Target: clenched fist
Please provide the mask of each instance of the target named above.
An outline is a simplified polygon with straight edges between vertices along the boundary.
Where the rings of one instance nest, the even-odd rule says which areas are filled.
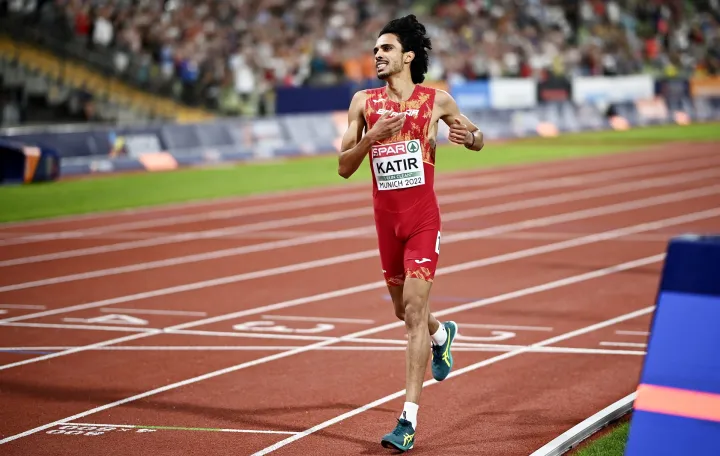
[[[474,138],[471,132],[467,128],[460,120],[461,119],[456,118],[453,123],[449,126],[450,130],[448,137],[449,141],[453,143],[461,145],[468,146],[472,145]]]

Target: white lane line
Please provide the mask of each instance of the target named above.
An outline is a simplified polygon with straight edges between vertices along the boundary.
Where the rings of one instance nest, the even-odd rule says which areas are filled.
[[[551,331],[554,329],[551,327],[527,326],[509,325],[482,324],[461,323],[463,324],[459,325],[463,328],[493,329],[508,330],[540,331]]]
[[[200,221],[223,219],[281,211],[287,211],[318,207],[325,204],[339,204],[366,199],[367,194],[351,194],[349,195],[337,195],[321,197],[309,200],[305,200],[285,202],[268,205],[252,206],[244,208],[229,209],[197,214],[184,215],[116,224],[109,226],[71,231],[64,231],[53,233],[46,233],[20,238],[16,238],[0,241],[0,246],[13,245],[36,242],[66,239],[74,239],[126,230],[145,229],[160,226],[169,226]]]
[[[126,232],[122,232],[102,233],[83,236],[83,239],[106,240],[131,240],[144,239],[156,237],[173,235],[185,233],[185,231],[162,232],[158,231],[132,231]],[[34,235],[45,234],[41,232],[39,233],[26,233]]]
[[[0,238],[10,238],[20,236],[24,236],[28,234],[38,234],[36,233],[18,232],[6,231],[2,231],[4,232],[0,232]]]
[[[537,353],[581,354],[596,355],[614,355],[643,356],[647,352],[641,351],[563,347],[556,346],[534,348],[522,345],[504,346],[506,345],[467,346],[454,344],[453,351],[476,352],[505,352],[524,347],[528,347],[528,352]],[[98,348],[90,351],[209,351],[283,351],[296,349],[298,346],[265,346],[259,345],[201,346],[197,345],[189,346],[130,346],[111,346]],[[327,346],[314,349],[311,351],[405,351],[405,346],[367,345],[359,345],[357,346]],[[77,348],[77,346],[49,346],[47,347],[0,347],[0,352],[25,351],[56,351]]]
[[[297,340],[308,341],[321,341],[333,339],[333,337],[323,336],[318,336],[291,334],[278,334],[255,332],[257,333],[241,332],[211,331],[178,329],[166,328],[165,333],[170,334],[203,336],[216,337],[235,337],[242,338],[265,339]],[[3,368],[0,365],[0,370]]]
[[[323,229],[309,229],[307,230],[265,230],[258,232],[241,233],[236,235],[219,236],[215,238],[210,237],[206,239],[221,239],[225,241],[240,240],[252,240],[256,239],[269,240],[287,239],[321,233],[328,231]],[[185,235],[193,233],[192,231],[177,231],[173,232],[128,232],[112,233],[104,235],[85,236],[84,239],[103,240],[133,240],[164,237],[174,235],[184,234]],[[370,237],[366,235],[357,235],[356,238]]]
[[[93,302],[2,319],[0,322],[20,321],[47,316],[150,298],[233,283],[257,278],[343,263],[349,261],[373,257],[377,255],[377,248],[363,252],[318,260],[265,270],[231,276],[161,289]],[[529,226],[543,226],[635,209],[677,201],[683,201],[692,196],[702,196],[720,192],[720,185],[692,190],[594,208],[494,227],[446,237],[445,244],[458,241],[479,238],[494,233],[525,228]],[[720,208],[700,212],[642,224],[598,234],[523,250],[520,257],[562,249],[665,227],[720,215]],[[435,273],[459,272],[486,264],[488,258],[476,261],[442,268]],[[354,292],[385,286],[384,281],[378,281],[367,285],[345,289]],[[506,261],[517,258],[518,252],[492,258]],[[258,309],[274,309],[271,305]],[[202,322],[215,322],[212,318]],[[248,315],[239,311],[238,316]]]
[[[681,224],[691,220],[698,220],[703,218],[720,216],[720,209],[712,209],[705,211],[608,231],[567,241],[540,246],[451,266],[438,268],[437,275],[447,274],[490,265],[569,248],[615,238],[636,232],[641,232],[675,224]],[[195,326],[207,325],[231,319],[302,305],[313,302],[340,297],[377,289],[382,289],[385,285],[384,281],[379,281],[363,285],[291,300],[254,309],[249,309],[176,326],[175,328],[184,329]]]
[[[443,172],[438,174],[436,181],[436,189],[464,188],[472,185],[523,180],[533,177],[540,177],[602,169],[617,170],[639,167],[651,162],[657,165],[668,165],[696,159],[705,159],[705,154],[689,157],[676,157],[677,153],[649,155],[642,153],[635,153],[622,156],[614,156],[612,160],[598,156],[582,158],[578,160],[564,160],[551,163],[541,162],[478,169],[467,171]],[[138,214],[150,214],[166,220],[171,218],[161,214],[171,210],[182,210],[192,208],[205,208],[227,204],[251,202],[257,201],[261,203],[269,199],[279,199],[292,196],[292,201],[311,200],[317,202],[317,193],[326,192],[336,195],[338,191],[343,193],[343,198],[356,194],[366,195],[366,182],[360,183],[344,183],[320,188],[271,192],[263,194],[210,199],[145,207],[106,211],[25,221],[0,223],[0,229],[15,227],[47,226],[57,223],[93,220],[104,218],[130,216]],[[205,209],[189,221],[203,220],[204,214],[222,211],[218,210],[209,212]],[[225,210],[239,210],[243,208],[231,208]],[[270,206],[266,203],[255,207]],[[116,225],[106,225],[111,228]]]
[[[617,334],[620,335],[643,336],[649,336],[651,332],[645,331],[633,331],[619,330],[614,332]]]
[[[0,261],[0,267],[5,267],[53,260],[70,258],[149,247],[202,239],[209,239],[269,229],[340,220],[355,217],[366,216],[370,214],[369,209],[364,207],[326,213],[314,214],[276,220],[266,221],[242,225],[196,232],[184,233],[167,236],[79,249],[12,259]]]
[[[226,228],[187,233],[95,247],[86,248],[0,261],[0,267],[3,267],[112,252],[179,242],[190,240],[215,238],[262,230],[293,226],[326,221],[331,221],[372,214],[372,210],[364,207],[348,210],[318,214],[316,218],[305,216],[268,221]],[[619,176],[637,176],[657,171],[659,165],[646,165],[644,173],[631,172],[632,169],[618,170],[579,177],[566,177],[481,190],[443,196],[439,196],[440,203],[444,204],[471,201],[486,198],[524,193],[531,190],[558,188],[611,180]],[[672,171],[694,168],[685,163],[672,167]],[[712,169],[705,168],[701,173],[713,173]],[[707,159],[697,162],[707,167]],[[667,179],[663,177],[654,179]]]
[[[270,242],[144,263],[138,263],[125,266],[27,282],[0,287],[0,292],[5,292],[69,282],[176,265],[185,265],[189,263],[317,242],[325,240],[346,238],[361,232],[375,231],[375,227],[365,227],[326,233],[302,238]],[[601,196],[612,195],[625,192],[632,189],[643,189],[688,182],[687,179],[694,180],[699,176],[720,175],[718,170],[687,174],[668,179],[648,180],[553,196],[545,197],[450,213],[444,216],[444,221],[460,220],[485,215],[500,213]],[[673,193],[625,203],[552,216],[478,230],[447,235],[443,242],[450,243],[475,237],[484,237],[530,227],[546,226],[551,224],[583,219],[598,211],[598,215],[603,215],[604,208],[623,208],[629,204],[629,210],[672,201],[691,195],[704,196],[719,192],[720,185],[685,192]],[[337,264],[336,259],[342,262],[376,256],[377,248],[354,254],[301,263],[303,269]],[[265,270],[287,272],[287,266]],[[258,272],[248,273],[250,278],[258,278]],[[641,200],[645,206],[637,205]],[[300,265],[289,266],[297,269]],[[579,218],[570,214],[580,214]]]
[[[319,342],[250,361],[167,385],[91,409],[2,439],[1,445],[44,430],[65,422],[72,421],[115,407],[164,392],[247,368],[292,356],[318,348],[342,342],[349,338],[356,338],[378,333],[402,326],[404,322],[400,321],[357,332],[341,337]],[[659,254],[597,270],[534,286],[444,310],[440,315],[445,315],[481,307],[555,289],[659,262],[664,259],[665,254]],[[614,319],[546,340],[539,344],[532,344],[536,347],[553,344],[577,335],[584,334],[583,330],[590,328],[586,333],[630,318],[619,317]],[[526,352],[528,348],[522,348],[491,359],[497,361]],[[486,364],[476,364],[451,373],[449,377],[459,375],[471,368],[475,369]],[[100,347],[108,343],[101,343],[88,346],[82,349]],[[145,335],[133,335],[138,338]],[[405,393],[396,393],[398,397]],[[126,340],[134,336],[127,336]],[[653,309],[648,308],[646,313]],[[639,314],[635,312],[629,315]]]
[[[176,226],[180,224],[242,217],[244,216],[311,208],[315,209],[324,205],[341,204],[365,200],[369,197],[366,191],[362,191],[338,195],[334,193],[330,196],[325,195],[304,200],[294,200],[271,204],[225,209],[199,213],[188,214],[122,223],[93,228],[46,233],[32,233],[28,236],[4,240],[0,240],[0,246],[13,245],[54,240],[85,238],[109,234],[137,236],[137,230],[166,226]],[[497,182],[501,179],[486,179],[467,178],[459,180],[436,184],[437,189],[450,188],[456,188],[479,187],[491,183]],[[190,232],[166,234],[168,236],[176,236],[181,233],[191,236],[197,233]],[[136,233],[122,233],[131,230]],[[152,231],[144,235],[153,235]],[[156,231],[154,238],[158,238]]]
[[[201,316],[199,317],[207,316],[207,312],[189,311],[166,310],[144,309],[113,308],[101,308],[99,312],[115,314],[140,314],[157,315],[180,316]]]
[[[199,351],[268,350],[289,350],[298,348],[298,345],[277,346],[265,345],[194,345],[190,346],[172,345],[159,346],[133,345],[113,345],[94,348],[88,351]],[[342,342],[358,344],[357,346],[332,346],[320,347],[316,350],[366,350],[396,350],[404,350],[408,340],[398,339],[368,338],[364,337],[354,338],[348,337]],[[543,347],[535,350],[539,353],[548,352],[577,353],[598,354],[642,354],[646,352],[638,351],[569,347]],[[460,349],[466,351],[510,351],[522,347],[528,347],[528,345],[514,344],[468,343],[455,341],[453,349]],[[0,351],[54,351],[74,349],[83,346],[36,346],[32,347],[0,347]],[[209,331],[196,334],[192,332],[184,333],[190,335],[227,337],[237,335],[233,333],[214,333]],[[337,338],[331,337],[319,337],[313,340],[332,340]],[[257,338],[255,334],[245,334],[240,337]]]
[[[12,304],[0,304],[0,308],[6,309],[10,309],[33,310],[42,310],[46,309],[46,306],[40,305],[32,305]]]
[[[643,348],[647,347],[647,344],[643,343],[618,342],[601,341],[600,344],[602,346],[618,347],[639,348]]]
[[[601,241],[620,236],[693,220],[720,215],[720,208],[700,212],[614,230],[568,241],[541,246],[438,269],[437,275],[441,275],[504,262]],[[251,315],[258,314],[348,295],[385,287],[384,280],[363,285],[315,295],[251,309],[226,314],[192,322],[176,325],[165,329],[165,331],[178,331],[197,326],[210,324]],[[89,345],[85,347],[37,357],[0,366],[0,371],[23,365],[72,354],[87,349],[115,344],[154,335],[149,333],[133,335]],[[58,309],[58,313],[62,313],[62,309]]]
[[[580,335],[585,334],[650,313],[654,310],[654,306],[633,312],[573,331],[547,339],[532,345],[514,350],[451,372],[444,381],[476,370],[528,352],[532,348],[545,347]],[[319,424],[307,430],[265,448],[253,454],[252,456],[261,456],[270,453],[316,432],[395,399],[405,395],[405,389],[397,392],[360,407]],[[432,379],[423,383],[424,389],[438,382]]]
[[[153,261],[137,263],[123,266],[32,281],[0,287],[0,292],[24,289],[88,279],[173,266],[254,253],[333,240],[351,238],[364,233],[370,233],[370,229],[366,227],[327,232],[295,238],[272,241],[232,248]]]
[[[267,320],[290,321],[324,322],[331,323],[347,323],[351,324],[355,323],[360,324],[374,324],[376,321],[369,319],[361,319],[341,318],[319,317],[297,316],[262,315],[261,318]]]
[[[633,356],[643,356],[647,353],[645,351],[627,350],[595,349],[571,347],[561,347],[557,346],[549,347],[542,347],[524,346],[520,345],[513,347],[504,347],[500,346],[496,347],[464,347],[466,346],[453,347],[453,350],[464,351],[488,351],[492,352],[499,351],[511,351],[522,348],[527,348],[527,353],[573,354],[594,355],[610,355]]]
[[[492,237],[496,239],[511,239],[540,240],[557,240],[566,239],[578,236],[578,235],[587,234],[580,231],[572,232],[553,232],[533,231],[531,232],[522,232],[503,234]],[[641,235],[629,236],[625,238],[619,239],[616,241],[633,243],[636,242],[667,242],[673,234],[648,234],[646,235]]]
[[[48,329],[75,329],[103,331],[139,332],[144,333],[159,333],[163,331],[156,328],[141,328],[137,327],[115,326],[92,325],[72,324],[39,323],[37,322],[6,322],[0,321],[0,326],[15,327],[43,328]],[[4,367],[0,366],[0,370]]]
[[[96,424],[86,423],[66,422],[58,425],[61,426],[73,426],[92,427],[107,428],[111,427],[116,428],[144,429],[163,430],[190,431],[220,432],[227,433],[241,433],[264,434],[294,435],[298,432],[288,431],[262,430],[230,429],[218,428],[202,428],[178,426],[154,425],[135,425],[113,424]]]

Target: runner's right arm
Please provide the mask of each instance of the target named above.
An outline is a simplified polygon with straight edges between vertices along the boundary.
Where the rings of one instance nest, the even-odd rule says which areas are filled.
[[[384,113],[373,127],[363,136],[363,131],[366,125],[363,115],[366,97],[364,91],[359,91],[353,96],[348,113],[348,127],[342,139],[341,150],[338,160],[338,174],[347,180],[359,167],[374,143],[396,134],[401,130],[405,117],[404,113],[395,117],[388,118],[388,112]]]

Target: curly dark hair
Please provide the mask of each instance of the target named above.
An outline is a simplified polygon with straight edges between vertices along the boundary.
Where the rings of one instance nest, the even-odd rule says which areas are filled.
[[[426,34],[425,26],[418,21],[415,15],[411,14],[406,16],[392,20],[383,27],[378,36],[389,33],[396,35],[402,47],[402,52],[414,52],[415,56],[410,65],[411,76],[413,83],[417,84],[423,82],[429,65],[429,57],[428,50],[432,50],[430,38]]]

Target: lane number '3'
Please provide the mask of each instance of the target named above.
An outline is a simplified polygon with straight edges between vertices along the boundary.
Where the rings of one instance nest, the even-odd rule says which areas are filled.
[[[333,329],[335,326],[331,324],[321,323],[317,323],[315,327],[311,328],[288,328],[287,326],[277,325],[272,321],[252,321],[248,322],[242,323],[233,326],[233,329],[238,331],[261,332],[291,333],[310,334],[319,333]]]

